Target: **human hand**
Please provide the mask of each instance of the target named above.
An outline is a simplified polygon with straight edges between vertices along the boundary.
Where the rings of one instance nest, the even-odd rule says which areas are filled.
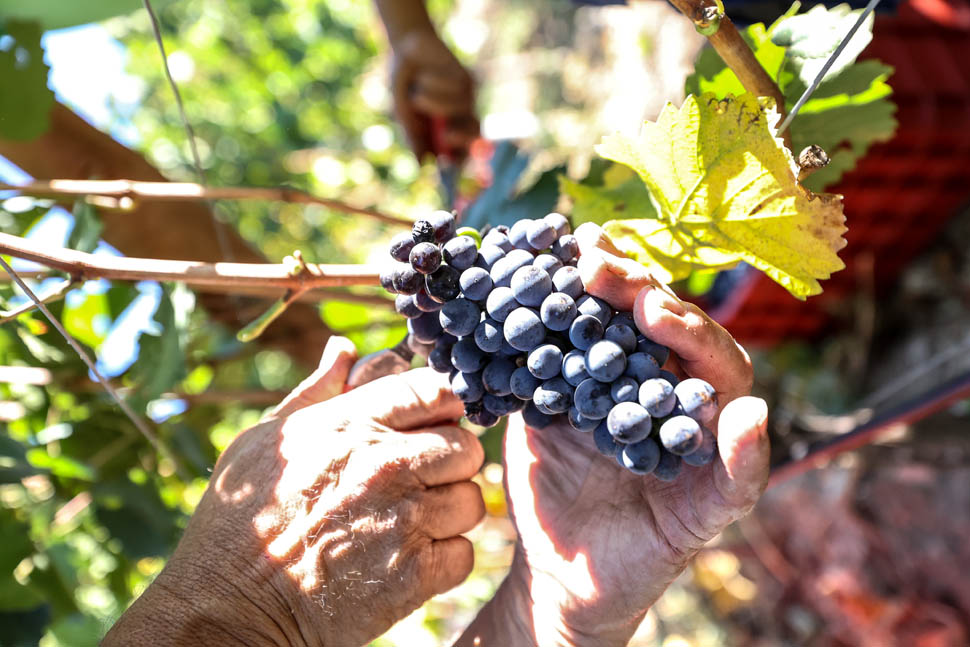
[[[286,399],[274,415],[238,436],[219,458],[206,492],[166,568],[109,633],[103,645],[364,645],[433,595],[451,588],[466,578],[473,564],[472,544],[459,534],[470,530],[485,514],[479,487],[470,480],[483,462],[483,450],[473,434],[454,425],[462,413],[462,403],[452,395],[446,378],[426,368],[384,378],[339,396],[355,356],[350,342],[336,338],[329,343],[320,368]]]
[[[698,468],[686,467],[674,482],[665,483],[651,476],[636,476],[596,451],[592,438],[565,425],[538,430],[525,427],[520,416],[511,417],[505,438],[506,485],[511,514],[520,535],[511,572],[477,628],[474,623],[463,639],[496,637],[488,624],[514,628],[514,644],[625,646],[648,609],[705,543],[752,508],[768,481],[767,407],[762,400],[748,396],[753,380],[749,357],[724,329],[693,305],[683,302],[648,274],[643,266],[620,253],[595,225],[584,225],[576,231],[583,252],[578,265],[588,292],[609,301],[616,309],[633,311],[638,328],[653,340],[669,347],[673,354],[665,367],[680,375],[705,379],[716,388],[721,409],[716,425],[719,454],[711,464]]]
[[[404,129],[413,152],[420,162],[428,154],[449,153],[459,161],[466,157],[469,146],[479,133],[479,123],[475,112],[474,82],[471,76],[431,28],[419,28],[405,33],[392,43],[391,81],[395,115]],[[432,118],[438,118],[444,121],[443,132],[435,133],[432,126]]]

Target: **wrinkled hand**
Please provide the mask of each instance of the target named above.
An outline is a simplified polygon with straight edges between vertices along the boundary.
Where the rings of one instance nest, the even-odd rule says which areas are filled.
[[[685,467],[677,479],[668,484],[653,477],[632,474],[596,451],[591,436],[564,426],[535,430],[525,427],[519,415],[510,420],[505,441],[506,480],[511,512],[520,536],[512,570],[500,593],[514,609],[493,609],[492,614],[509,618],[524,614],[519,632],[540,645],[626,645],[648,609],[700,548],[726,526],[750,511],[766,484],[768,473],[767,407],[762,400],[747,396],[753,383],[749,356],[724,329],[693,305],[681,301],[649,275],[641,265],[619,253],[594,224],[576,230],[583,251],[579,266],[587,291],[610,302],[615,308],[633,312],[640,331],[673,351],[666,367],[681,375],[703,378],[716,388],[721,409],[716,428],[720,458],[702,468]]]
[[[464,159],[470,144],[479,133],[479,125],[475,111],[474,81],[469,73],[458,61],[433,30],[419,29],[408,33],[393,44],[391,79],[395,114],[405,131],[414,154],[420,162],[428,153],[444,153],[435,149],[435,144],[450,151],[458,161]],[[440,141],[435,143],[431,122],[432,117],[442,118],[445,124]]]
[[[470,530],[485,514],[479,487],[470,480],[483,462],[482,448],[473,434],[454,425],[462,413],[462,403],[452,395],[446,378],[426,368],[387,377],[340,396],[354,357],[353,346],[337,338],[329,344],[320,368],[278,407],[275,415],[241,434],[220,457],[207,490],[165,570],[109,633],[104,645],[150,644],[157,645],[359,645],[369,642],[432,596],[461,583],[472,569],[472,545],[459,534]]]

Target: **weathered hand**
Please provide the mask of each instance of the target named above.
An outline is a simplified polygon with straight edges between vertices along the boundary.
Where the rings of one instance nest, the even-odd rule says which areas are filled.
[[[472,544],[459,534],[470,530],[485,514],[480,489],[471,481],[484,457],[475,435],[455,425],[463,405],[451,394],[447,379],[426,368],[385,378],[322,402],[310,403],[342,390],[354,353],[335,341],[317,372],[279,407],[285,418],[272,417],[241,434],[220,457],[206,492],[166,568],[109,633],[104,645],[362,645],[373,639],[433,595],[459,584],[472,569]]]
[[[579,266],[588,292],[606,299],[618,309],[633,310],[638,327],[652,339],[671,348],[672,357],[667,366],[676,372],[705,379],[716,387],[722,409],[716,426],[720,458],[702,468],[686,467],[676,480],[667,484],[651,476],[636,476],[596,451],[590,434],[582,434],[565,425],[539,430],[527,429],[519,416],[511,418],[505,441],[506,483],[511,512],[520,536],[511,573],[485,615],[487,620],[517,629],[516,645],[527,641],[543,645],[625,645],[648,609],[698,550],[729,523],[749,512],[765,486],[768,473],[768,442],[765,431],[767,411],[764,401],[748,396],[753,381],[749,357],[727,332],[693,305],[681,301],[651,278],[643,266],[621,255],[593,224],[577,229],[583,253]],[[499,636],[483,625],[471,627],[463,639],[472,638],[477,630],[482,638]]]
[[[418,29],[408,33],[392,44],[393,50],[391,77],[395,114],[405,131],[412,149],[420,162],[426,154],[435,152],[431,121],[432,116],[443,119],[445,125],[439,145],[453,152],[457,158],[463,159],[471,142],[479,133],[479,125],[475,110],[475,84],[469,72],[461,65],[435,32],[429,29]]]

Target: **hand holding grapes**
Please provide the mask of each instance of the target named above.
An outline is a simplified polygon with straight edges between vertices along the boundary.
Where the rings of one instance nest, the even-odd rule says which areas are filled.
[[[603,299],[620,311],[632,311],[639,330],[673,352],[665,367],[684,377],[699,377],[713,385],[722,408],[716,421],[718,456],[706,466],[684,468],[672,482],[634,474],[595,450],[593,438],[562,424],[537,431],[525,425],[520,416],[511,416],[505,442],[506,480],[511,512],[520,536],[511,573],[497,595],[462,638],[470,644],[477,635],[485,645],[492,640],[545,645],[625,645],[646,612],[698,549],[730,523],[750,511],[767,482],[768,442],[765,434],[766,408],[762,400],[747,396],[753,380],[748,356],[725,331],[692,304],[681,302],[637,263],[620,255],[595,225],[585,225],[575,232],[582,248],[579,267],[587,292]]]

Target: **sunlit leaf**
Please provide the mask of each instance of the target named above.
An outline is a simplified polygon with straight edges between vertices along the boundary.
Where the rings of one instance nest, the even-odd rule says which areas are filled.
[[[772,29],[771,42],[786,49],[786,60],[791,62],[797,76],[806,86],[818,75],[828,58],[835,51],[864,10],[853,10],[847,3],[828,8],[819,4],[802,14],[791,16],[779,21]],[[872,29],[874,22],[874,15],[870,13],[839,56],[830,67],[825,78],[830,78],[852,64],[872,39]]]
[[[103,225],[94,207],[83,200],[78,200],[75,204],[73,211],[74,224],[67,242],[67,247],[78,251],[90,253],[96,248],[103,229]]]
[[[172,298],[172,289],[167,286],[163,289],[158,308],[154,315],[154,321],[157,326],[156,330],[143,333],[140,338],[138,359],[129,371],[129,375],[136,385],[138,401],[146,403],[172,388],[186,375],[185,357],[181,341],[181,333],[177,324]]]
[[[0,137],[16,140],[31,140],[43,134],[49,127],[49,116],[54,104],[54,96],[47,84],[49,68],[44,61],[44,53],[40,42],[42,30],[38,23],[9,20],[5,22],[0,19],[0,37],[5,36],[13,40],[4,47],[0,47]]]
[[[821,292],[818,280],[844,267],[836,252],[844,246],[841,196],[812,194],[798,186],[791,154],[773,134],[778,112],[749,94],[719,101],[711,93],[698,98],[688,97],[680,109],[667,105],[656,122],[646,122],[637,139],[618,134],[605,137],[596,150],[602,156],[631,167],[638,173],[660,209],[657,219],[632,219],[608,222],[604,227],[623,251],[649,257],[666,268],[673,278],[685,278],[684,266],[712,269],[742,259],[762,270],[800,299]]]
[[[65,328],[75,339],[92,348],[98,348],[103,341],[108,331],[110,319],[107,297],[103,293],[91,294],[76,289],[69,296],[64,306],[62,317],[62,322]]]

